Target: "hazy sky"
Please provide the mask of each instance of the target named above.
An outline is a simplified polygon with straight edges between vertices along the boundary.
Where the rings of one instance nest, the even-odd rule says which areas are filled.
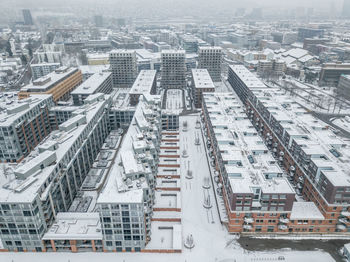
[[[218,6],[231,6],[229,7],[238,6],[245,6],[249,7],[254,6],[266,7],[275,5],[276,6],[293,6],[295,7],[300,6],[315,7],[330,6],[333,1],[337,5],[341,5],[344,0],[273,0],[0,0],[0,6],[9,4],[17,6],[36,7],[44,7],[55,6],[72,5],[84,3],[84,5],[91,5],[93,6],[113,3],[115,6],[122,5],[130,7],[134,5],[139,6],[145,6],[149,5],[154,6],[158,4],[162,6],[179,4],[181,5],[186,4],[190,6],[199,5],[210,5],[214,4]]]
[[[21,17],[20,9],[25,8],[33,9],[34,17],[36,9],[49,9],[60,12],[70,12],[84,16],[88,16],[94,13],[114,16],[137,17],[148,17],[160,15],[163,16],[206,16],[223,14],[225,16],[233,14],[235,9],[239,7],[243,7],[247,8],[258,7],[266,8],[266,10],[273,8],[284,8],[286,9],[300,7],[312,7],[316,10],[321,9],[326,12],[331,9],[331,4],[339,11],[344,0],[0,0],[0,15],[3,14],[3,18],[13,16],[13,12],[17,17]]]

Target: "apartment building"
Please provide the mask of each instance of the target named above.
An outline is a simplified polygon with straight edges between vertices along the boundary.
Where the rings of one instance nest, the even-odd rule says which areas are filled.
[[[205,124],[205,133],[212,163],[215,167],[217,183],[221,183],[216,192],[224,197],[228,221],[228,232],[257,233],[287,232],[292,225],[291,218],[299,216],[298,208],[299,202],[295,202],[295,191],[286,177],[285,173],[271,154],[246,114],[240,101],[231,93],[217,93],[213,94],[205,93],[203,97],[203,110],[202,119]],[[323,217],[312,202],[306,202],[310,209],[316,211],[322,221]],[[304,218],[315,217],[315,213],[310,213],[306,210],[304,214]]]
[[[45,76],[54,71],[61,66],[60,65],[59,63],[42,63],[40,64],[32,64],[30,65],[32,74],[32,79],[35,80],[41,77]]]
[[[156,80],[156,70],[141,70],[132,87],[130,91],[129,90],[130,101],[130,105],[133,106],[137,105],[142,94],[149,94],[153,95],[156,94],[157,83]]]
[[[75,112],[74,116],[59,126],[59,129],[53,132],[37,146],[35,150],[18,165],[3,164],[0,173],[0,218],[1,224],[0,237],[3,247],[2,251],[49,251],[53,249],[53,241],[43,239],[44,235],[53,223],[64,219],[59,212],[68,212],[80,187],[92,166],[109,132],[108,121],[108,109],[112,102],[110,96],[102,94],[96,94],[85,100],[85,105]],[[68,241],[71,236],[67,235]]]
[[[19,162],[33,150],[52,130],[49,120],[49,110],[54,104],[54,102],[51,95],[31,95],[31,97],[25,99],[19,100],[16,93],[0,93],[0,162]]]
[[[23,87],[18,94],[19,99],[27,98],[32,94],[51,94],[55,103],[61,100],[67,100],[70,94],[77,86],[81,84],[82,80],[82,75],[80,70],[76,68],[69,68],[64,66],[57,69],[53,72],[43,77],[37,79],[33,81],[33,83]]]
[[[73,100],[74,105],[78,106],[83,104],[83,102],[86,98],[92,94],[100,93],[109,94],[112,92],[113,85],[112,84],[112,73],[110,72],[101,72],[99,73],[95,73],[79,86],[74,90],[71,93]]]
[[[130,87],[132,86],[137,76],[137,67],[136,52],[132,50],[117,49],[109,53],[109,60],[111,67],[112,75],[113,87],[121,88]]]
[[[196,108],[201,108],[202,104],[202,99],[203,93],[210,92],[215,92],[215,86],[209,74],[207,69],[192,69],[192,87],[191,85],[192,91],[192,97],[194,104]]]
[[[158,162],[158,152],[161,138],[160,119],[160,100],[157,95],[154,100],[152,96],[147,97],[143,96],[138,105],[132,121],[128,130],[124,137],[114,163],[108,175],[108,179],[97,200],[97,205],[102,223],[103,241],[103,246],[105,251],[129,252],[133,251],[138,252],[144,249],[151,236],[150,227],[155,195],[156,177]]]
[[[198,68],[201,69],[207,69],[211,77],[214,82],[219,82],[221,81],[221,77],[222,55],[222,48],[220,47],[213,47],[203,46],[198,48]]]
[[[161,53],[161,87],[166,89],[173,88],[182,88],[186,87],[186,73],[185,56],[186,54],[184,50],[163,50]]]
[[[235,92],[245,101],[245,105],[249,118],[256,129],[261,135],[281,167],[288,172],[288,179],[293,185],[297,194],[305,200],[313,202],[324,217],[323,221],[307,220],[303,228],[292,228],[291,232],[298,232],[344,233],[348,232],[349,222],[349,198],[350,186],[347,173],[349,168],[349,144],[329,130],[328,125],[312,116],[282,90],[261,85],[260,88],[250,88],[251,79],[256,82],[256,78],[247,69],[244,73],[244,67],[231,67],[232,74],[240,79],[240,84],[232,85]]]

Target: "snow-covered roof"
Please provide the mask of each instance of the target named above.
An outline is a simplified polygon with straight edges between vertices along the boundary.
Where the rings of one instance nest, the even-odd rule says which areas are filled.
[[[292,211],[290,217],[291,220],[322,220],[326,219],[324,217],[316,206],[313,202],[294,202],[293,204]]]
[[[55,222],[48,230],[44,235],[42,239],[45,240],[102,240],[103,238],[99,213],[79,213],[61,212],[56,215]]]
[[[207,69],[192,69],[192,75],[194,83],[194,87],[197,88],[210,88],[214,89],[215,87],[215,86],[211,78]]]

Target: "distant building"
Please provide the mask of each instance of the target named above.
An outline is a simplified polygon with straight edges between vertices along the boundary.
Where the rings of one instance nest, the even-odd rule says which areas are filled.
[[[203,93],[211,92],[215,92],[215,86],[209,74],[207,69],[192,69],[192,96],[196,108],[201,108],[202,106],[202,101]]]
[[[102,27],[103,25],[103,16],[101,15],[96,15],[95,17],[94,15],[94,20],[96,27]]]
[[[338,86],[336,92],[337,90],[337,93],[340,97],[345,99],[350,100],[350,75],[341,75],[340,78]]]
[[[136,52],[132,50],[117,49],[109,53],[109,57],[112,73],[113,86],[119,88],[128,87],[132,86],[137,76],[137,67]]]
[[[165,50],[161,52],[161,61],[162,65],[161,72],[161,86],[167,89],[170,88],[182,88],[186,87],[186,77],[185,54],[185,50]]]
[[[31,13],[29,9],[23,9],[22,12],[25,26],[26,25],[33,25],[33,21]]]
[[[82,81],[82,75],[80,69],[75,68],[60,67],[53,72],[43,77],[37,79],[31,84],[23,87],[18,94],[19,99],[28,98],[31,94],[52,94],[54,102],[58,102],[60,100],[64,100],[68,99],[69,95],[74,88],[78,86]]]
[[[341,75],[344,74],[349,75],[350,73],[350,64],[343,64],[329,63],[325,63],[327,64],[323,64],[320,74],[319,83],[322,86],[338,86],[339,80]]]
[[[88,65],[109,65],[109,54],[107,53],[88,53],[87,55]]]
[[[201,47],[199,48],[198,61],[198,68],[201,69],[207,69],[211,77],[214,82],[218,82],[221,81],[221,74],[222,52],[222,48],[220,47]]]
[[[41,77],[45,76],[60,67],[60,64],[58,63],[43,63],[39,64],[31,64],[32,78],[34,80],[35,80]]]
[[[324,31],[323,29],[311,28],[298,28],[298,40],[302,42],[306,38],[323,37]]]

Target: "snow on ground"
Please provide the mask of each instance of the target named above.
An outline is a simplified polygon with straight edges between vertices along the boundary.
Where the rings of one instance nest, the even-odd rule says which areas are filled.
[[[344,118],[338,118],[333,121],[332,122],[332,123],[345,130],[349,132],[350,132],[350,117],[346,117]]]
[[[184,146],[187,150],[189,157],[185,158],[181,158],[181,169],[182,235],[183,241],[191,233],[193,236],[195,246],[191,251],[183,247],[181,254],[139,253],[0,253],[0,262],[25,262],[29,261],[42,262],[63,262],[67,261],[72,262],[100,261],[107,262],[176,262],[235,262],[272,261],[284,260],[282,261],[301,262],[307,262],[311,261],[324,262],[335,261],[328,253],[321,251],[302,251],[280,250],[265,252],[255,252],[247,251],[240,246],[233,235],[229,235],[225,227],[221,225],[214,199],[213,186],[208,190],[202,188],[204,177],[209,177],[209,169],[205,153],[204,142],[200,133],[200,129],[195,128],[196,122],[198,115],[180,117],[180,125],[186,119],[188,126],[188,131],[183,132],[181,127],[180,142],[181,153]],[[208,210],[203,207],[204,197],[210,195],[212,208]],[[193,178],[189,179],[185,178],[188,166],[193,173]],[[200,137],[200,145],[196,147],[195,142],[195,136]],[[169,241],[162,245],[170,245]],[[166,234],[172,234],[169,230]]]

